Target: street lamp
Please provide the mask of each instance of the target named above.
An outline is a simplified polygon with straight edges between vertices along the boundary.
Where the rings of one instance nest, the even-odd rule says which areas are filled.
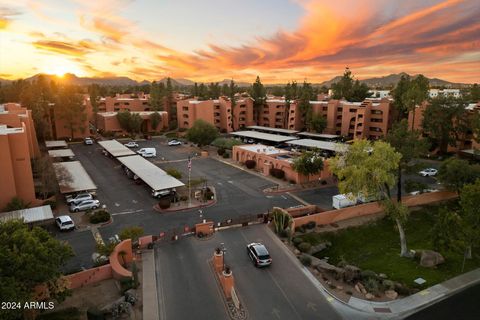
[[[225,271],[225,256],[227,249],[225,247],[224,243],[220,243],[222,254],[222,259],[223,265],[222,270]]]

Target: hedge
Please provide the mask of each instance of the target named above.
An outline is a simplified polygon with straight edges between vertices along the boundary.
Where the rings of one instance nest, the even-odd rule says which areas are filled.
[[[89,218],[90,223],[94,224],[106,222],[110,220],[110,214],[105,210],[101,210],[93,213]]]

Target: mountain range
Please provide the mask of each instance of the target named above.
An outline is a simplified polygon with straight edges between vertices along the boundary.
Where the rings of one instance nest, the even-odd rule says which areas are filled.
[[[93,84],[116,86],[129,86],[148,85],[152,83],[146,80],[140,81],[141,82],[125,77],[78,77],[74,74],[67,73],[62,78],[54,75],[49,75],[43,74],[43,76],[55,81],[59,81],[70,84],[83,86]],[[400,79],[402,75],[409,75],[405,73],[400,73],[396,74],[391,74],[386,76],[363,79],[359,79],[360,83],[364,83],[373,88],[385,88],[394,87]],[[429,78],[430,86],[461,87],[468,86],[468,84],[460,83],[455,83],[436,78]],[[182,78],[172,78],[171,81],[174,87],[190,86],[194,85],[195,82],[191,80]],[[329,87],[340,80],[342,76],[336,76],[330,80],[315,84],[315,86],[325,86]],[[249,87],[252,83],[242,82],[235,82],[238,87]],[[23,80],[30,81],[37,79],[42,74],[37,74]],[[230,84],[231,79],[225,79],[218,82],[220,86],[226,84]],[[0,84],[7,84],[13,82],[10,80],[0,78]],[[165,84],[167,82],[167,78],[163,78],[157,81]],[[282,86],[285,84],[266,84],[266,86]],[[412,78],[417,77],[414,74]],[[204,84],[208,84],[211,82],[207,82]]]

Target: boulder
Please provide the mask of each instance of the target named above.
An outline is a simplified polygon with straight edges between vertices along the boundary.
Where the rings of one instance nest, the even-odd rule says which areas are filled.
[[[337,284],[336,289],[341,291],[342,289],[343,291],[344,287],[339,285],[338,286]]]
[[[392,290],[387,290],[385,291],[385,295],[388,299],[393,300],[394,300],[398,297],[398,293],[396,291]]]
[[[360,272],[361,272],[360,268],[357,267],[352,265],[346,265],[344,268],[343,280],[348,283],[352,283],[360,278]]]
[[[421,253],[420,261],[420,265],[424,267],[428,267],[431,268],[436,266],[445,262],[445,260],[443,256],[439,253],[431,250],[423,250]]]
[[[329,242],[324,242],[312,247],[310,250],[311,254],[315,254],[331,246],[331,243]]]
[[[374,299],[374,295],[370,293],[366,293],[365,296],[366,299],[369,300],[373,300]]]
[[[316,265],[314,266],[321,272],[329,272],[333,274],[335,274],[343,272],[343,269],[330,264],[324,260],[320,259],[315,259],[317,260],[312,259],[312,265]]]
[[[364,286],[361,282],[358,282],[355,286],[355,288],[358,292],[363,294],[366,295],[367,293],[367,292]]]
[[[301,254],[301,253],[298,249],[294,249],[294,254],[297,255],[297,256]]]

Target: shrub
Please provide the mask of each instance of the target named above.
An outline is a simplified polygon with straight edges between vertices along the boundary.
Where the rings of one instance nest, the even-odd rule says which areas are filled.
[[[242,142],[236,139],[228,138],[216,138],[212,143],[212,145],[218,148],[230,149],[231,150],[235,145],[239,145],[243,144]]]
[[[166,198],[164,198],[160,200],[158,204],[161,209],[165,209],[169,208],[171,203],[170,199]]]
[[[297,237],[296,237],[292,239],[293,244],[296,246],[297,246],[304,241],[302,240],[304,239]]]
[[[245,162],[245,166],[249,169],[253,169],[256,165],[256,162],[253,160],[246,160]]]
[[[302,252],[308,252],[311,248],[311,244],[307,242],[303,242],[298,245],[298,249]]]
[[[139,237],[140,237],[144,234],[144,230],[142,227],[138,226],[130,226],[132,227],[127,227],[121,230],[119,234],[120,240],[131,239],[133,243],[134,242],[138,241]]]
[[[179,200],[182,201],[187,201],[188,200],[188,196],[183,195],[181,196],[180,196]]]
[[[174,168],[168,168],[165,170],[167,173],[167,174],[177,179],[181,179],[182,175],[181,172]]]
[[[229,156],[230,156],[228,152],[226,152],[221,156],[224,158],[229,158]]]
[[[213,199],[214,194],[212,190],[210,188],[206,188],[203,194],[203,199],[205,200],[209,200]]]
[[[307,256],[303,255],[305,256],[301,256],[300,261],[304,266],[310,266],[312,261],[311,257]]]
[[[305,229],[304,226],[298,226],[300,227],[295,227],[295,231],[301,233],[305,233]]]
[[[135,285],[134,281],[130,278],[123,278],[121,279],[120,280],[120,285],[122,294],[123,294],[127,291],[135,287],[134,285]]]
[[[75,320],[80,319],[81,313],[77,308],[73,307],[70,307],[65,309],[44,314],[41,314],[35,319],[40,320],[61,320],[68,319]]]
[[[217,149],[217,154],[221,156],[224,154],[225,154],[225,149],[222,147],[221,147]]]
[[[316,227],[316,223],[315,221],[311,221],[306,224],[305,225],[306,228],[309,229],[314,229]]]
[[[283,229],[285,230],[281,230],[279,234],[280,236],[280,237],[284,238],[288,238],[289,236],[289,230],[287,229]]]
[[[378,295],[381,293],[382,289],[382,287],[379,281],[374,278],[368,278],[365,282],[364,280],[364,285],[367,291],[374,294],[374,295]]]
[[[99,210],[90,215],[89,219],[90,223],[94,224],[106,222],[110,220],[110,214],[105,210]]]
[[[275,168],[271,168],[269,172],[269,174],[279,179],[283,179],[285,176],[285,172],[281,169]]]
[[[364,270],[360,272],[361,279],[366,280],[371,278],[376,279],[377,277],[376,273],[370,270]]]
[[[387,290],[393,290],[395,288],[395,284],[392,280],[384,279],[382,283],[383,287]]]

